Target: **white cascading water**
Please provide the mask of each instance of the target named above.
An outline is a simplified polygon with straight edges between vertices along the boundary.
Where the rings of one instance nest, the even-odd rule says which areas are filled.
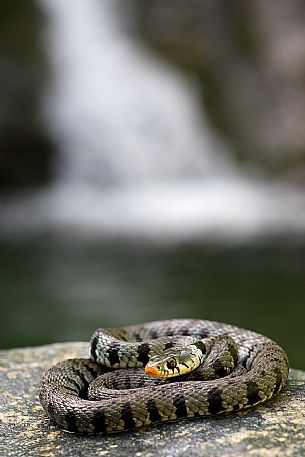
[[[146,236],[161,239],[175,239],[212,236],[227,239],[241,239],[277,231],[299,231],[305,228],[304,198],[296,192],[278,185],[271,186],[263,181],[244,176],[236,169],[224,147],[203,117],[195,82],[191,81],[145,50],[136,39],[128,34],[120,20],[119,11],[124,8],[124,2],[115,0],[38,0],[50,19],[45,42],[55,76],[45,99],[47,123],[60,152],[56,167],[57,178],[52,188],[6,209],[6,220],[10,228],[34,229],[51,228],[98,235]]]

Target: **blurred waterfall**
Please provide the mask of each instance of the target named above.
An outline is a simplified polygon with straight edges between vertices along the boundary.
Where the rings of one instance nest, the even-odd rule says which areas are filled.
[[[210,157],[211,145],[208,129],[203,133],[199,113],[195,110],[184,80],[172,72],[163,64],[146,55],[126,34],[117,17],[117,1],[109,0],[84,2],[80,0],[55,0],[51,2],[41,0],[52,20],[52,26],[49,37],[49,50],[55,73],[54,85],[51,90],[47,102],[50,125],[62,151],[61,161],[58,165],[58,179],[65,185],[84,185],[99,187],[146,184],[152,182],[200,176],[207,172],[214,164],[214,159]]]
[[[236,240],[267,233],[301,230],[305,227],[304,198],[295,191],[242,175],[236,168],[224,146],[212,130],[204,116],[195,81],[191,81],[145,50],[135,38],[131,36],[120,21],[124,14],[125,3],[114,0],[38,0],[49,17],[46,45],[54,72],[53,80],[45,99],[46,120],[60,152],[56,167],[56,180],[52,188],[4,208],[5,220],[1,227],[26,230],[41,229],[71,230],[102,236],[112,235],[153,237],[169,239],[210,236]]]

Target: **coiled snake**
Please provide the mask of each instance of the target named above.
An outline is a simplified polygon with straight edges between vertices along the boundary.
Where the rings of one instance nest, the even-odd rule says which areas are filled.
[[[67,431],[89,434],[105,433],[128,430],[155,423],[232,412],[255,406],[269,399],[278,392],[286,383],[289,369],[287,356],[283,349],[270,339],[257,333],[230,325],[207,320],[176,319],[164,321],[159,321],[113,329],[98,329],[93,335],[91,341],[91,359],[70,359],[56,365],[46,372],[41,383],[40,394],[41,404],[48,415],[58,426]],[[175,352],[183,343],[195,348],[196,354],[202,352],[203,364],[190,373],[166,379],[149,377],[139,368],[147,365],[157,351],[168,353],[172,347]],[[177,359],[173,358],[165,363],[165,369],[158,365],[164,376],[174,374]],[[185,362],[186,358],[181,364],[188,367],[191,362]],[[148,373],[156,369],[145,369]]]

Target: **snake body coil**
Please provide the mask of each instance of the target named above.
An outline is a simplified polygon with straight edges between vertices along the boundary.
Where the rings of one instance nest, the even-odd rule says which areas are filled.
[[[289,369],[287,356],[283,349],[270,339],[257,333],[230,325],[205,320],[176,319],[141,324],[118,329],[97,329],[91,340],[91,359],[70,359],[56,365],[46,372],[41,383],[40,400],[49,417],[63,429],[68,431],[88,434],[105,433],[128,430],[155,423],[232,412],[258,405],[269,399],[278,392],[286,383]],[[193,376],[181,381],[177,378],[162,380],[149,378],[140,368],[145,366],[156,351],[170,348],[177,335],[190,336],[203,341],[207,349],[207,357],[203,365],[193,372]],[[228,349],[223,349],[219,357],[214,359],[214,342],[222,336],[230,339]],[[235,369],[231,362],[233,358],[237,363]]]

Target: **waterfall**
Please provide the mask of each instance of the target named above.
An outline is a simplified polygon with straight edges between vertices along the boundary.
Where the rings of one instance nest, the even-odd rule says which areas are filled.
[[[81,0],[56,0],[49,2],[41,0],[52,20],[53,25],[49,37],[49,51],[55,74],[54,85],[49,95],[48,102],[50,125],[62,151],[58,174],[62,182],[103,186],[138,185],[175,179],[182,179],[202,176],[216,164],[211,153],[212,140],[207,127],[202,126],[199,109],[190,96],[186,81],[165,65],[142,50],[120,25],[117,15],[118,2],[111,0],[85,2]]]
[[[183,75],[146,50],[124,25],[118,12],[127,5],[114,0],[37,0],[46,13],[49,20],[45,41],[53,72],[53,78],[45,98],[45,116],[47,124],[60,152],[56,165],[56,180],[51,188],[6,208],[6,222],[11,227],[65,229],[99,235],[145,236],[170,239],[209,236],[236,239],[277,231],[302,230],[305,225],[304,199],[297,192],[279,185],[270,185],[262,180],[244,175],[235,166],[226,147],[212,129],[198,100],[199,92],[195,81]]]

